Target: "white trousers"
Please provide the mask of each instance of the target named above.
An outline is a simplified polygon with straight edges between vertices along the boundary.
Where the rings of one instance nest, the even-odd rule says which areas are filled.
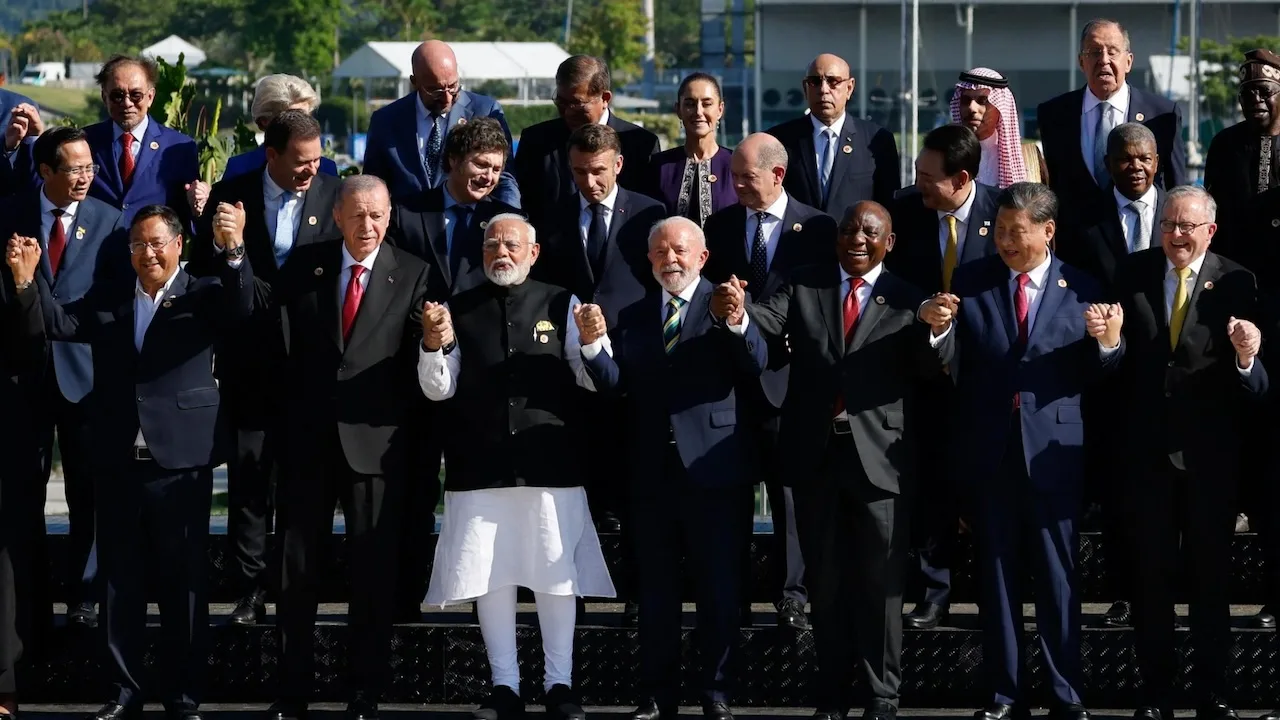
[[[476,600],[478,618],[492,672],[492,686],[505,685],[519,694],[520,685],[516,631],[517,586],[509,585],[491,591]],[[576,597],[572,595],[552,595],[534,592],[543,645],[545,670],[544,689],[548,690],[557,683],[572,687],[572,663],[576,616]]]

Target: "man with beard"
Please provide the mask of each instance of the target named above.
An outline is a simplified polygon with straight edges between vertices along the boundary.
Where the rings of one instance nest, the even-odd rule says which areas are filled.
[[[1001,188],[1026,180],[1027,172],[1021,146],[1020,118],[1013,95],[1004,76],[989,68],[976,68],[960,74],[950,105],[951,123],[964,125],[975,132],[981,145],[981,159],[980,168],[975,179],[984,185]]]
[[[482,246],[486,282],[452,297],[448,304],[427,303],[422,319],[423,343],[418,362],[419,387],[429,400],[439,403],[447,466],[444,515],[426,603],[443,606],[474,601],[492,673],[492,693],[473,715],[478,720],[514,720],[523,716],[516,639],[517,587],[529,588],[535,596],[545,659],[546,711],[554,720],[581,720],[586,717],[572,688],[571,672],[577,596],[613,597],[615,593],[591,519],[583,483],[586,465],[558,461],[575,453],[576,405],[572,388],[595,389],[583,366],[581,347],[610,347],[598,306],[583,306],[570,291],[527,278],[540,253],[534,228],[517,214],[500,214],[488,222]]]
[[[697,599],[699,667],[696,674],[703,715],[710,720],[733,720],[729,707],[734,651],[738,638],[743,571],[756,475],[747,427],[738,424],[736,384],[758,380],[767,363],[767,347],[754,327],[740,323],[727,329],[710,314],[713,285],[700,276],[708,255],[702,229],[688,218],[672,217],[654,225],[648,239],[651,271],[660,286],[621,312],[609,345],[583,346],[582,354],[597,389],[621,395],[632,421],[624,437],[630,507],[640,594],[639,646],[642,699],[631,720],[675,720],[681,696],[680,675],[682,556],[686,553]],[[578,314],[583,339],[604,333],[600,307],[591,306]]]

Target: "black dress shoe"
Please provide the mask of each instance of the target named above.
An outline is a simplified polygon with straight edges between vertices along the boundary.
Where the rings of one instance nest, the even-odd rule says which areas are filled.
[[[662,718],[673,720],[678,713],[677,708],[673,706],[662,708],[658,705],[656,699],[652,698],[647,698],[640,703],[636,710],[631,713],[630,720],[658,720]]]
[[[127,707],[115,702],[110,702],[105,705],[96,713],[90,717],[94,720],[141,720],[142,716],[142,709],[141,705],[135,705],[131,707]]]
[[[1196,720],[1239,720],[1239,716],[1234,709],[1224,703],[1219,702],[1215,702],[1197,708],[1196,715]]]
[[[1262,608],[1251,620],[1251,626],[1260,629],[1273,629],[1277,627],[1275,610],[1272,606],[1268,605]]]
[[[166,720],[202,720],[202,717],[197,708],[191,707],[184,707],[171,710],[166,710],[165,714]]]
[[[493,688],[484,702],[471,715],[476,720],[516,720],[523,717],[525,713],[525,706],[523,701],[513,689],[499,684]]]
[[[1091,720],[1091,714],[1082,705],[1076,704],[1066,704],[1057,706],[1050,709],[1048,716],[1049,720]]]
[[[1127,601],[1118,601],[1113,604],[1104,615],[1102,619],[1103,626],[1114,628],[1123,628],[1130,627],[1132,623],[1132,610],[1131,603]]]
[[[799,601],[793,598],[784,598],[776,605],[777,611],[777,624],[780,629],[788,629],[800,631],[809,629],[809,624],[803,608]]]
[[[265,600],[266,594],[264,590],[257,590],[252,593],[240,599],[228,618],[231,624],[239,626],[253,626],[264,621],[266,615]]]
[[[344,716],[346,720],[377,720],[379,715],[377,702],[369,697],[358,694],[347,706]]]
[[[581,706],[580,699],[572,688],[562,684],[555,684],[547,691],[545,702],[546,717],[550,720],[585,720],[586,714]]]
[[[98,624],[98,615],[92,603],[82,602],[68,607],[66,618],[69,625],[91,628],[96,628]]]
[[[897,716],[897,708],[887,701],[882,699],[875,699],[868,704],[864,709],[862,715],[863,720],[894,720]]]
[[[975,720],[1026,720],[1031,717],[1029,709],[1010,705],[997,703],[987,707],[986,709],[975,712],[973,716]]]
[[[266,720],[307,720],[309,714],[306,704],[284,701],[278,701],[269,708],[266,714]]]
[[[914,609],[904,617],[904,625],[913,629],[927,630],[936,628],[948,615],[946,608],[935,604],[922,602],[916,605]]]
[[[1173,709],[1164,709],[1148,706],[1137,708],[1133,716],[1134,720],[1174,720]]]
[[[1280,720],[1280,708],[1269,713],[1263,715],[1257,720]]]
[[[637,602],[633,601],[629,601],[625,603],[621,622],[624,627],[630,628],[634,628],[638,626],[639,607]]]
[[[702,709],[703,717],[707,720],[734,720],[733,716],[727,704],[720,702],[703,702]]]
[[[846,720],[848,714],[848,710],[826,710],[818,709],[812,717],[812,720]]]

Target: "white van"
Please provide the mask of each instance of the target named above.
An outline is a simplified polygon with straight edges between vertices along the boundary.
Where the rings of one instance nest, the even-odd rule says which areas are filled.
[[[19,84],[42,86],[50,82],[64,80],[66,75],[66,67],[64,63],[56,62],[43,62],[26,65],[19,77]]]

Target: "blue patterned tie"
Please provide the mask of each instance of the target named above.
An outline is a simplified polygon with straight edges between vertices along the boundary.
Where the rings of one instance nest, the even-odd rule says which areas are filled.
[[[663,338],[666,354],[672,353],[679,341],[681,325],[679,311],[686,301],[679,297],[673,297],[668,301],[666,315],[663,326]]]
[[[437,115],[433,117],[431,134],[428,139],[425,157],[425,169],[429,187],[435,187],[438,183],[437,171],[440,166],[440,158],[443,144],[442,117]]]

